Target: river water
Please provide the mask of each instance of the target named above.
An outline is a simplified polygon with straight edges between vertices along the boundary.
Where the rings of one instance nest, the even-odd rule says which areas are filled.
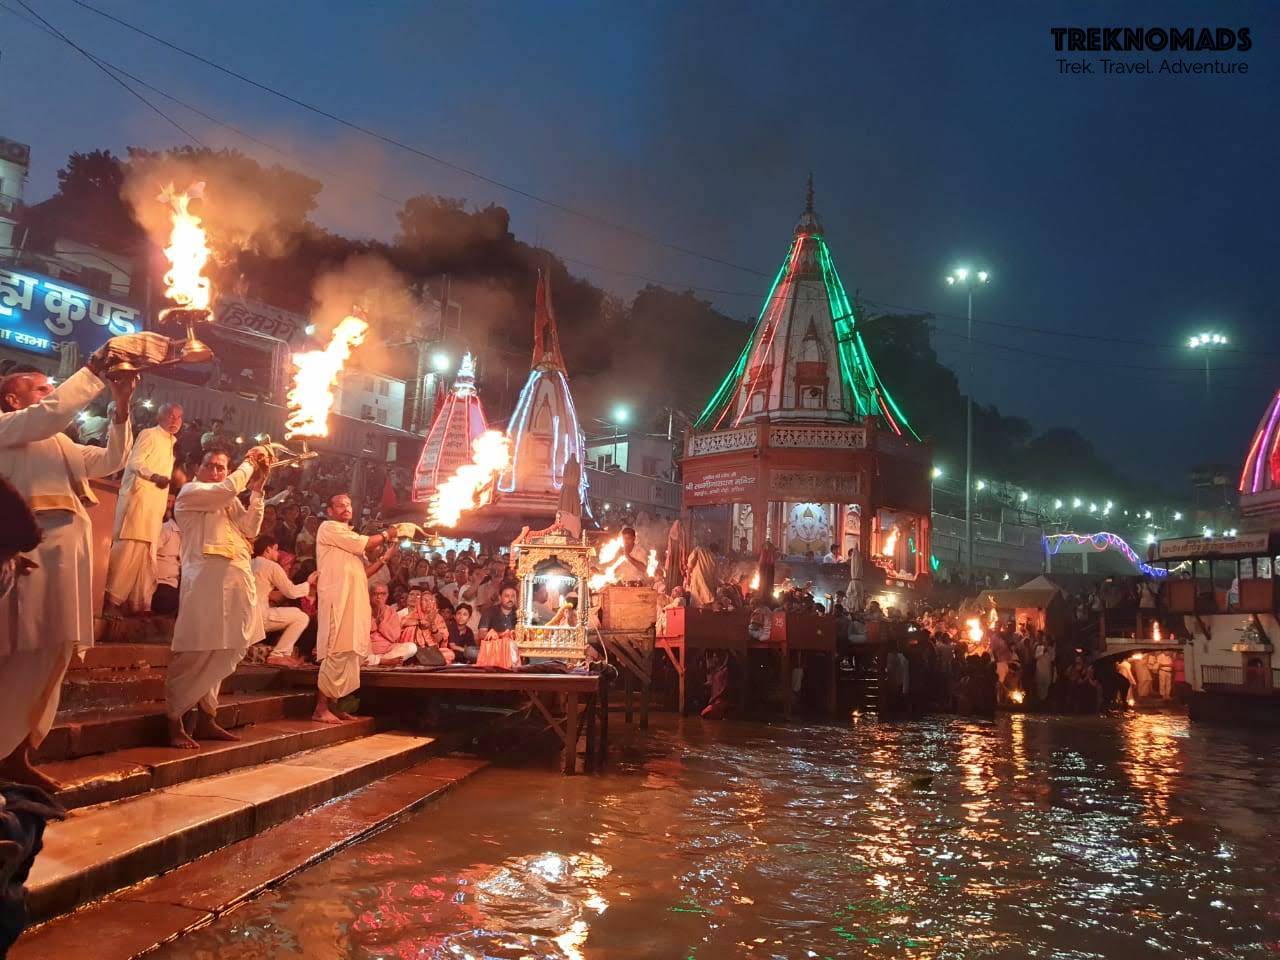
[[[489,768],[410,820],[334,857],[159,952],[162,958],[593,958],[1011,958],[1280,957],[1280,738],[1189,724],[1185,717],[1153,714],[1114,719],[1014,715],[988,723],[944,718],[892,725],[867,721],[843,728],[665,720],[646,736],[624,732],[607,774],[566,778],[540,768]]]

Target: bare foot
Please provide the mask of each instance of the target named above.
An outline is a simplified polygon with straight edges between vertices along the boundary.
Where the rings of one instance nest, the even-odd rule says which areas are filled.
[[[331,724],[341,723],[346,719],[351,719],[348,716],[336,714],[327,708],[323,709],[317,708],[311,717],[315,721]]]
[[[38,770],[31,764],[27,745],[23,744],[14,750],[0,765],[0,779],[5,779],[18,783],[38,787],[52,794],[64,789],[64,784]]]
[[[304,665],[301,659],[293,656],[277,655],[272,655],[267,658],[266,663],[269,666],[284,668],[297,668]]]
[[[402,665],[405,662],[403,658],[397,657],[395,658],[389,658],[381,660],[378,666],[385,667],[394,667]]]
[[[192,750],[199,749],[199,745],[186,731],[183,717],[168,717],[168,744],[173,748]]]
[[[343,721],[349,721],[357,719],[355,715],[339,710],[334,710],[334,715]]]
[[[220,741],[238,741],[240,737],[220,726],[212,716],[202,713],[198,717],[194,733],[198,739]]]

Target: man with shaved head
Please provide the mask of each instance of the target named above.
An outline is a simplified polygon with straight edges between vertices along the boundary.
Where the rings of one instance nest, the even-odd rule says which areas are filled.
[[[156,584],[154,561],[156,547],[164,517],[175,460],[175,445],[183,420],[183,408],[176,403],[164,403],[159,408],[156,425],[139,433],[125,470],[119,493],[107,579],[105,616],[123,610],[136,614],[148,612]]]
[[[75,649],[93,645],[92,549],[91,522],[84,505],[96,502],[88,479],[108,476],[124,467],[131,441],[127,413],[137,374],[126,374],[110,381],[117,411],[106,448],[79,445],[61,432],[107,386],[105,356],[97,353],[88,365],[55,389],[45,374],[35,371],[16,372],[0,380],[0,470],[30,507],[41,530],[41,543],[24,556],[28,570],[0,602],[0,672],[4,690],[0,700],[0,778],[57,790],[59,784],[31,766],[30,751],[39,746],[51,727],[59,700],[61,682]]]

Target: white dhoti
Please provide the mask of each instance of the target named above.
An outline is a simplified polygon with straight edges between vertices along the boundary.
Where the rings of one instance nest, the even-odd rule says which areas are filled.
[[[170,717],[181,717],[198,704],[202,712],[212,717],[216,715],[221,682],[234,671],[246,651],[241,648],[173,652],[167,669],[166,686],[167,712]]]
[[[36,514],[44,539],[36,549],[27,555],[38,565],[28,574],[18,577],[12,590],[0,602],[0,742],[3,758],[24,742],[37,748],[51,729],[60,700],[62,679],[77,648],[92,645],[91,582],[89,520],[70,511],[54,511]]]
[[[410,641],[391,643],[389,650],[383,654],[370,653],[364,661],[364,665],[372,667],[377,666],[386,661],[393,660],[407,661],[416,655],[419,646]]]
[[[111,547],[106,587],[107,598],[113,603],[141,611],[148,610],[156,585],[155,569],[151,543],[139,540],[117,540]]]
[[[72,656],[71,646],[50,644],[33,651],[17,651],[0,657],[0,672],[4,685],[4,695],[0,699],[0,758],[6,757],[26,741],[34,749],[42,743],[53,724],[60,696],[61,683]]]
[[[272,655],[288,657],[292,655],[297,641],[310,622],[309,616],[302,610],[296,607],[269,607],[263,616],[264,628],[268,635],[274,632],[283,631],[272,649]]]
[[[336,701],[355,692],[360,686],[360,667],[363,656],[356,651],[330,652],[321,662],[317,683],[319,692],[331,701]]]

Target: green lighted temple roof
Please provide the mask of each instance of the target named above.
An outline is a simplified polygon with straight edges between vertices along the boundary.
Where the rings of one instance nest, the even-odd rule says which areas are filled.
[[[820,271],[835,336],[845,412],[851,420],[869,416],[879,416],[895,433],[919,438],[881,380],[857,327],[855,314],[823,238],[810,198],[810,205],[801,221],[786,258],[776,277],[764,302],[759,319],[738,359],[695,422],[696,429],[713,429],[733,425],[742,419],[747,398],[742,387],[753,357],[763,351],[768,355],[780,324],[790,322],[796,285],[806,279],[816,280]]]

